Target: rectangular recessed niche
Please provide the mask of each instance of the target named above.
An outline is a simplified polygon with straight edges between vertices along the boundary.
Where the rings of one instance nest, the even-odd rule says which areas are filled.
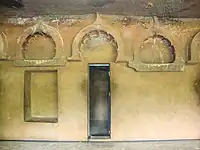
[[[89,118],[88,119],[88,129],[89,134],[88,137],[90,139],[106,139],[110,138],[110,134],[111,128],[110,130],[111,118],[111,109],[110,88],[110,65],[108,64],[89,64],[89,91],[88,96],[89,100],[89,104],[88,109],[89,107],[88,114]]]
[[[25,121],[30,122],[43,122],[56,123],[58,120],[58,94],[57,87],[58,89],[57,82],[57,72],[58,71],[55,70],[51,71],[25,71],[24,90],[24,108],[25,112],[24,117]]]

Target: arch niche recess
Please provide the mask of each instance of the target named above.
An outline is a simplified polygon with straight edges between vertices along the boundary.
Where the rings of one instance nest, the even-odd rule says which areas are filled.
[[[6,51],[8,47],[8,43],[6,35],[2,32],[0,34],[0,60],[4,60],[8,59],[6,52]]]
[[[109,40],[115,45],[116,53],[116,57],[114,61],[115,62],[122,62],[126,61],[124,57],[124,47],[123,42],[121,38],[120,33],[119,33],[116,31],[110,26],[103,22],[99,16],[98,14],[96,20],[93,24],[86,27],[81,30],[76,36],[73,42],[72,47],[72,52],[71,57],[68,58],[68,60],[75,61],[83,61],[83,55],[84,51],[82,50],[81,49],[81,45],[82,45],[85,38],[86,37],[91,35],[91,33],[98,33],[102,34],[101,33],[105,35],[105,37],[108,37],[108,42]],[[96,36],[94,34],[92,35]]]
[[[200,62],[200,30],[197,30],[199,31],[195,33],[190,42],[186,53],[187,57],[186,55],[187,59],[187,64],[195,64]]]
[[[177,52],[175,47],[173,43],[171,42],[173,41],[171,37],[170,39],[170,36],[165,36],[168,35],[169,34],[163,34],[165,35],[158,33],[156,33],[149,37],[145,38],[141,44],[140,48],[135,51],[134,54],[134,60],[129,62],[128,65],[129,67],[135,69],[136,71],[159,72],[175,72],[184,71],[184,62],[179,58],[182,58],[180,53]],[[148,50],[158,51],[158,55],[159,54],[163,55],[162,50],[164,50],[168,55],[167,59],[165,58],[166,59],[160,58],[163,56],[158,56],[161,57],[156,60],[156,62],[152,57],[151,60],[145,60],[145,53],[149,51]]]
[[[66,64],[66,57],[64,53],[64,43],[62,37],[58,31],[52,27],[45,24],[46,23],[40,22],[32,27],[31,27],[24,31],[23,35],[17,41],[20,46],[20,50],[17,51],[17,55],[15,60],[14,63],[17,66],[61,66]],[[46,59],[27,59],[24,55],[24,51],[26,51],[27,43],[28,42],[30,37],[35,35],[36,34],[40,34],[46,36],[47,36],[52,39],[53,42],[55,47],[55,53],[52,58]]]

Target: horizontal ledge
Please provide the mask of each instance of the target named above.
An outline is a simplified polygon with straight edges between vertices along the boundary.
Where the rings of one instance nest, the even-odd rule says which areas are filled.
[[[25,122],[32,122],[45,123],[58,123],[58,118],[56,117],[28,117],[28,119],[25,119]]]
[[[14,65],[17,66],[21,67],[32,66],[64,66],[66,64],[66,60],[62,59],[54,59],[50,60],[14,60]]]
[[[131,62],[129,62],[128,67],[135,69],[136,71],[143,72],[183,72],[185,69],[185,65],[183,64],[168,64],[170,63],[166,64],[135,64]]]

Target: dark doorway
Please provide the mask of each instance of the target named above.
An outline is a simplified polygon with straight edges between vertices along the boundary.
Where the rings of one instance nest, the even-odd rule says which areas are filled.
[[[108,64],[89,64],[89,113],[89,127],[88,125],[89,131],[89,138],[110,138],[110,122],[111,118],[110,116],[111,112],[110,85],[110,65]]]

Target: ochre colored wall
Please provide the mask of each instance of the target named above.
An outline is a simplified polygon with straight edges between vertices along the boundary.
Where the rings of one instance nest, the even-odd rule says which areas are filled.
[[[119,52],[107,42],[96,46],[91,46],[92,49],[83,53],[83,61],[78,61],[68,60],[64,66],[54,66],[42,67],[38,66],[32,67],[18,67],[13,65],[13,60],[17,60],[17,51],[21,51],[21,45],[17,42],[19,38],[27,28],[34,24],[2,24],[0,30],[6,34],[8,41],[8,48],[6,52],[10,57],[5,61],[0,61],[0,140],[53,140],[58,141],[87,141],[88,115],[88,63],[110,63],[111,67],[111,137],[110,141],[157,140],[180,139],[198,139],[200,135],[200,119],[199,96],[199,65],[186,65],[184,72],[136,72],[133,68],[127,67],[127,63],[134,58],[133,52],[139,48],[144,37],[148,37],[153,29],[147,19],[145,24],[142,25],[134,21],[125,25],[126,21],[122,22],[114,20],[109,16],[104,16],[105,22],[113,27],[118,33],[124,43],[123,57],[127,62],[114,62],[116,56]],[[24,83],[24,72],[28,70],[40,71],[49,70],[57,70],[58,82],[58,123],[46,123],[24,122]],[[164,36],[169,38],[175,47],[176,53],[185,53],[190,39],[199,28],[200,22],[195,22],[186,20],[181,23],[177,22],[174,25],[173,22],[161,23],[157,32],[165,34]],[[80,30],[89,25],[94,21],[93,17],[89,16],[84,19],[77,19],[72,25],[71,22],[52,22],[48,24],[58,30],[63,39],[66,58],[71,56],[72,44],[75,37]],[[143,25],[148,26],[148,30],[144,28]],[[183,54],[181,59],[186,60]],[[158,30],[163,28],[164,32],[162,32]],[[48,106],[43,105],[44,109]],[[38,42],[36,45],[42,44]]]

